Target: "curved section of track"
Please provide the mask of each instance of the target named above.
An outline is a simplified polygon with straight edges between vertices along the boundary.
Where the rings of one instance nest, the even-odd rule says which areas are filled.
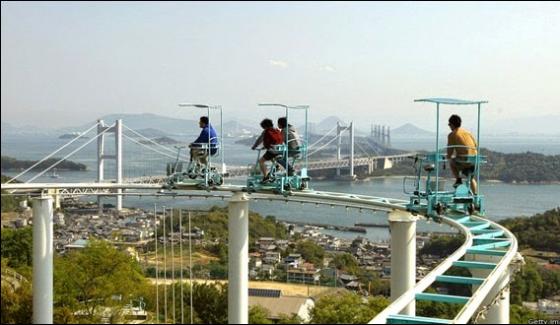
[[[458,214],[442,216],[442,222],[460,231],[465,237],[465,241],[461,247],[442,262],[411,289],[406,292],[373,319],[369,323],[414,323],[418,324],[433,323],[468,323],[484,305],[490,296],[496,292],[496,286],[500,285],[500,280],[516,257],[517,251],[517,241],[511,232],[498,224],[481,217]],[[283,195],[263,191],[247,194],[253,199],[258,199],[342,206],[377,211],[405,210],[409,201],[363,195],[316,191],[298,191]],[[161,191],[161,186],[154,184],[74,183],[48,183],[36,184],[2,184],[2,190],[59,189],[85,189],[102,191],[119,189],[160,190],[156,193],[128,193],[132,195],[141,195],[220,198],[228,198],[227,192],[231,193],[243,191],[244,186],[226,185],[205,191],[193,186],[178,187],[177,192]],[[444,319],[398,315],[406,306],[420,300],[427,300],[454,303],[462,303],[463,307],[453,319]],[[423,293],[435,282],[446,282],[477,286],[471,297],[464,297]],[[483,278],[465,278],[444,275],[452,266],[488,270],[489,274]],[[476,256],[490,257],[494,262],[477,262]],[[102,192],[98,195],[116,195],[118,194]],[[193,191],[192,193],[182,191]]]

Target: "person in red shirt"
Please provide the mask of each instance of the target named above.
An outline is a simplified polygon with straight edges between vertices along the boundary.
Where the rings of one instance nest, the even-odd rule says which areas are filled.
[[[251,149],[255,150],[262,142],[264,148],[267,150],[263,156],[259,159],[259,163],[261,171],[264,176],[262,182],[265,183],[271,180],[270,179],[266,166],[266,161],[270,161],[280,154],[272,149],[274,145],[279,145],[283,143],[283,139],[280,129],[274,128],[273,121],[267,118],[260,123],[260,124],[263,129],[263,131],[254,144]]]

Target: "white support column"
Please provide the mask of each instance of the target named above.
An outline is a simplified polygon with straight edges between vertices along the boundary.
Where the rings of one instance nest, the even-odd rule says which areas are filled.
[[[337,123],[337,162],[339,163],[341,159],[341,139],[340,135],[341,133],[341,128],[338,121]],[[341,173],[340,171],[340,167],[337,167],[336,172],[336,176],[339,177],[340,177]]]
[[[395,300],[404,293],[416,285],[416,222],[417,218],[408,212],[402,211],[394,210],[389,213],[389,218],[391,237],[391,301]],[[415,316],[415,302],[413,301],[399,313],[401,314]]]
[[[500,279],[491,291],[488,297],[493,297],[494,299],[498,295],[496,304],[492,305],[489,309],[485,317],[479,321],[479,324],[510,324],[510,290],[509,286],[510,278],[510,274],[509,270],[499,278]]]
[[[122,167],[123,163],[122,156],[122,120],[120,119],[115,121],[115,148],[116,154],[115,152],[116,162],[116,181],[118,184],[122,183]],[[116,200],[116,207],[117,211],[122,211],[122,195],[117,195]],[[116,193],[122,193],[122,189],[118,189]]]
[[[33,281],[32,285],[33,297],[33,324],[53,324],[53,198],[48,196],[33,199]]]
[[[97,148],[98,146],[97,155],[97,180],[100,184],[104,179],[104,140],[105,134],[101,134],[97,139]],[[103,208],[102,197],[97,195],[98,212],[100,216],[103,212]],[[105,125],[103,120],[98,120],[97,133],[99,134],[104,131]]]
[[[353,180],[355,176],[354,173],[354,126],[353,122],[351,122],[349,131],[350,133],[350,159],[349,163],[350,171],[350,179]]]
[[[228,206],[228,300],[228,324],[248,324],[248,265],[249,261],[248,256],[248,248],[249,236],[248,232],[249,214],[249,197],[244,193],[237,191],[230,200]]]
[[[482,303],[481,306],[486,306],[492,304],[494,300],[499,295],[495,304],[491,306],[484,316],[478,320],[478,324],[510,324],[510,319],[509,315],[510,311],[510,291],[509,287],[510,277],[510,271],[508,267],[508,271],[501,275],[499,279]],[[500,261],[500,257],[495,256],[477,255],[468,254],[464,256],[466,260],[471,261],[496,263]],[[473,277],[486,278],[490,274],[490,270],[480,269],[471,269],[470,271]],[[478,289],[479,285],[473,285],[472,288],[473,293]]]

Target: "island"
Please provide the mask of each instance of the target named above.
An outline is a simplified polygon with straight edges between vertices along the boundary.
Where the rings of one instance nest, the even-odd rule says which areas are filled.
[[[6,156],[1,156],[1,171],[19,170],[23,170],[28,168],[37,163],[37,161],[29,160],[19,160],[15,158]],[[69,171],[83,171],[87,170],[87,166],[81,163],[77,163],[72,161],[64,160],[56,166],[57,170],[62,171],[66,170]],[[43,170],[49,167],[61,159],[59,158],[49,158],[33,168],[35,170]]]

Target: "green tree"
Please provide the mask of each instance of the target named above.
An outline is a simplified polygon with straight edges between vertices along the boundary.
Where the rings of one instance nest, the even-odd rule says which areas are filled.
[[[303,321],[300,317],[295,314],[292,314],[291,316],[283,314],[280,314],[278,319],[277,324],[301,324],[304,322]]]
[[[332,261],[333,266],[337,269],[350,274],[354,275],[358,275],[360,271],[358,262],[354,256],[348,253],[339,254],[335,255]]]
[[[315,306],[311,311],[311,323],[320,324],[338,324],[342,323],[359,324],[364,324],[368,322],[383,309],[389,305],[389,301],[383,297],[373,297],[366,300],[362,297],[353,293],[345,293],[341,295],[329,295],[321,298],[316,302]]]
[[[544,284],[539,270],[540,269],[535,263],[528,260],[526,265],[521,268],[520,272],[516,273],[514,279],[511,283],[511,300],[512,304],[520,304],[524,301],[536,302],[540,298],[545,298],[542,293],[543,293]]]
[[[301,254],[304,259],[309,262],[317,266],[322,265],[325,252],[322,247],[309,240],[305,240],[307,241],[302,241],[298,242],[296,247],[296,251]]]
[[[521,217],[510,219],[501,220],[500,223],[511,231],[516,237],[521,248],[526,248],[528,247],[536,250],[549,251],[560,253],[560,242],[558,235],[560,232],[560,208],[549,210],[541,214],[537,214],[529,218],[525,217]]]
[[[510,304],[510,324],[528,324],[532,320],[548,320],[548,318],[543,314],[534,311],[522,306],[514,304]]]
[[[228,301],[227,286],[221,284],[213,285],[199,284],[195,283],[193,286],[193,307],[202,323],[211,324],[226,324],[228,315],[227,311]]]
[[[269,313],[269,311],[265,308],[261,306],[257,305],[249,307],[249,324],[270,324],[274,323],[272,321],[268,319]]]
[[[19,202],[25,199],[21,196],[17,196],[5,195],[8,194],[7,192],[2,190],[1,193],[2,194],[1,199],[1,211],[4,212],[12,212],[17,210],[19,206]],[[5,183],[9,180],[12,178],[4,175],[1,175],[1,183]],[[17,180],[15,180],[10,183],[21,183]],[[4,167],[3,164],[2,167]]]
[[[1,324],[30,324],[32,321],[32,303],[33,301],[31,285],[27,282],[20,282],[19,287],[15,288],[10,285],[5,284],[3,278],[1,289]]]
[[[131,299],[136,299],[138,295],[147,284],[141,270],[135,261],[125,253],[118,251],[107,242],[94,240],[83,250],[76,251],[55,259],[55,302],[56,316],[61,317],[79,311],[83,316],[79,321],[94,322],[98,320],[100,307],[110,307],[116,312]],[[66,319],[56,319],[56,322],[64,322]]]
[[[426,243],[420,251],[420,255],[433,255],[442,257],[451,255],[455,251],[464,243],[465,239],[463,235],[450,236],[444,235],[446,236],[433,236],[430,241]]]
[[[23,266],[31,267],[32,263],[32,227],[27,227],[19,229],[1,229],[1,247],[2,245],[1,254],[2,258],[8,259],[8,266],[14,268],[19,268]]]

